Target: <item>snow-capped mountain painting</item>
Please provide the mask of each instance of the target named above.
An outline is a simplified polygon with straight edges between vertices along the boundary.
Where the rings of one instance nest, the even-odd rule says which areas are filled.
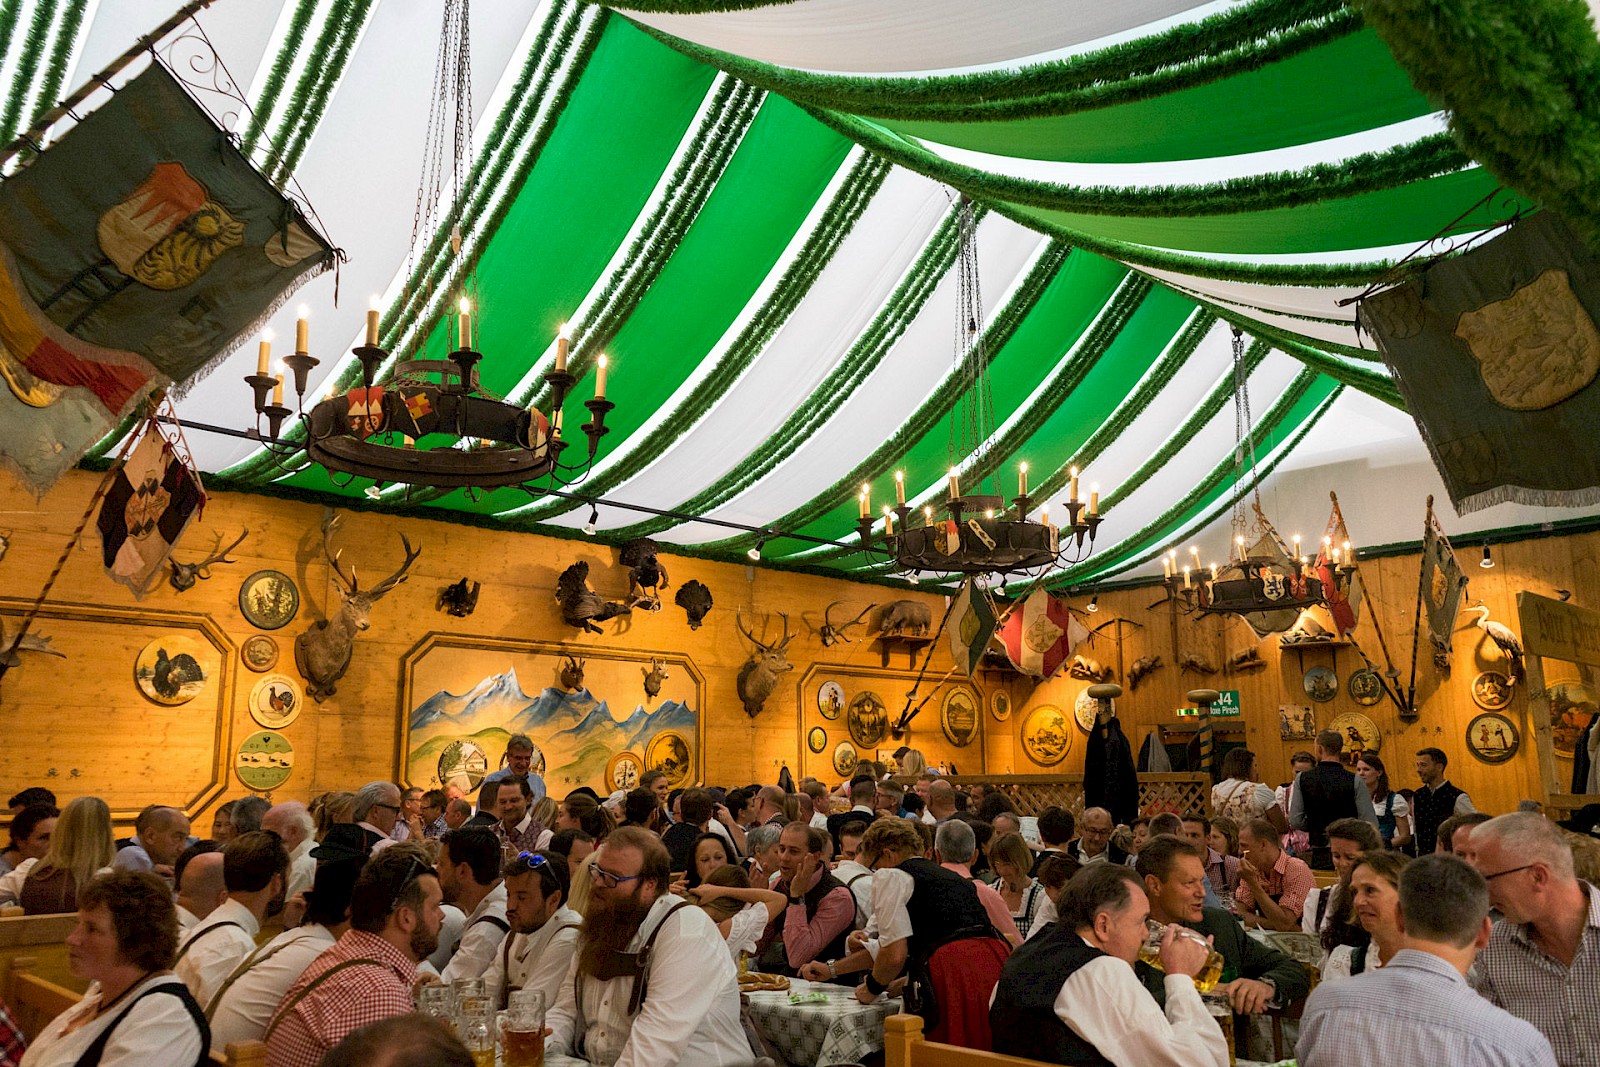
[[[440,688],[414,705],[408,716],[408,767],[410,782],[431,787],[452,782],[466,788],[475,786],[484,766],[496,768],[511,734],[526,733],[536,744],[535,767],[544,777],[549,793],[557,797],[582,784],[609,793],[614,785],[605,780],[607,765],[620,753],[632,753],[639,765],[663,764],[673,776],[692,782],[698,761],[699,712],[686,700],[657,697],[653,709],[635,700],[628,711],[615,710],[588,687],[603,685],[610,692],[640,692],[634,664],[622,660],[589,665],[585,687],[570,692],[553,686],[528,694],[513,663],[459,693]],[[523,676],[540,677],[537,661],[548,657],[518,656],[530,666]],[[688,752],[688,767],[681,758]]]

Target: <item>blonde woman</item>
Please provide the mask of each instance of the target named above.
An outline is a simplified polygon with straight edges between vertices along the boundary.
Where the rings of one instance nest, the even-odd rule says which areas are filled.
[[[59,818],[48,851],[41,859],[25,861],[0,880],[0,904],[20,903],[26,914],[52,914],[77,911],[77,888],[87,885],[97,874],[109,871],[115,852],[113,829],[108,807],[103,800],[95,797],[81,797],[69,802]]]
[[[908,747],[898,759],[900,776],[915,778],[927,772],[927,765],[925,757],[918,749]]]

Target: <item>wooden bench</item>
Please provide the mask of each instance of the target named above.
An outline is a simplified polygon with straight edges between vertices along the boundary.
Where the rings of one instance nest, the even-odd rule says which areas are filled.
[[[65,940],[76,924],[76,912],[50,915],[13,915],[0,917],[0,988],[14,959],[29,958],[32,973],[68,988],[82,991],[88,985],[72,975],[68,965]]]
[[[924,1038],[922,1017],[916,1015],[898,1014],[887,1018],[884,1023],[885,1037],[885,1067],[1045,1067],[1038,1061],[929,1041]]]
[[[29,970],[32,961],[25,958],[13,959],[0,987],[0,1000],[4,1001],[25,1037],[32,1039],[60,1014],[79,1002],[83,994],[36,975]],[[266,1045],[260,1040],[229,1044],[225,1050],[211,1050],[210,1061],[220,1067],[266,1067]]]

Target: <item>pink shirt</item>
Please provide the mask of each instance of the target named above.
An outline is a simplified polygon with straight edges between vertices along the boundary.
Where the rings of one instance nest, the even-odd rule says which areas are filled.
[[[992,924],[998,933],[1013,944],[1018,944],[1023,940],[1009,908],[999,893],[990,886],[972,877],[968,866],[952,863],[943,863],[942,867],[970,880]]]
[[[763,939],[763,947],[780,920],[785,955],[790,966],[797,969],[804,964],[816,960],[818,956],[833,940],[854,927],[856,908],[854,896],[848,887],[841,885],[828,892],[818,904],[815,915],[808,919],[804,903],[791,903],[780,918],[769,926],[769,937]],[[779,892],[788,893],[788,882],[781,880],[773,887]],[[824,873],[820,868],[814,875],[808,888],[814,887]]]

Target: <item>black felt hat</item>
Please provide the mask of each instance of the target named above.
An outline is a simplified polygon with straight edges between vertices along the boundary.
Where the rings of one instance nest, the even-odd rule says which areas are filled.
[[[330,827],[322,842],[312,849],[310,854],[321,862],[354,859],[364,862],[370,854],[372,847],[380,838],[375,834],[354,823],[337,823]]]
[[[1579,809],[1571,819],[1558,822],[1563,828],[1573,832],[1590,836],[1600,838],[1600,803],[1591,803]]]

